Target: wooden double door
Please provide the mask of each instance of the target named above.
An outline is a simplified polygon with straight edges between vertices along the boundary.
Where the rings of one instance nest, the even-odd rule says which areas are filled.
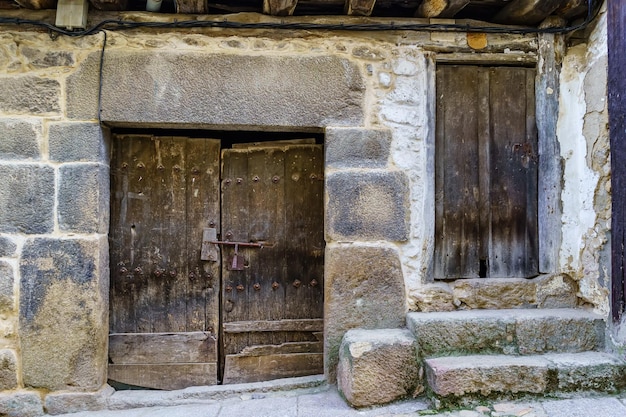
[[[258,381],[323,372],[322,334],[323,292],[323,147],[307,140],[243,144],[222,150],[220,140],[132,135],[119,135],[114,138],[111,170],[110,291],[109,381],[117,385],[162,389],[177,389],[189,386]]]

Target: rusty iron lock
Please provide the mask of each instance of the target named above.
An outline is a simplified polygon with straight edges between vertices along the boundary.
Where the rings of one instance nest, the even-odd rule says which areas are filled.
[[[243,256],[238,254],[238,244],[235,244],[234,254],[230,260],[227,266],[228,270],[235,271],[240,271],[244,270],[245,266],[245,261]]]

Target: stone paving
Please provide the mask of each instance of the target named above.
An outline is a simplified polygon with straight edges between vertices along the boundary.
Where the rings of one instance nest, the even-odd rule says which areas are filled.
[[[61,415],[65,417],[238,417],[242,416],[259,417],[409,417],[425,416],[441,417],[626,417],[626,393],[619,396],[585,397],[566,399],[554,399],[529,402],[498,402],[465,409],[449,410],[436,410],[431,402],[423,398],[395,403],[387,406],[356,410],[348,406],[339,394],[334,386],[323,386],[305,390],[264,393],[243,393],[237,397],[218,400],[200,400],[196,403],[188,403],[184,405],[158,406],[119,410],[90,411]]]

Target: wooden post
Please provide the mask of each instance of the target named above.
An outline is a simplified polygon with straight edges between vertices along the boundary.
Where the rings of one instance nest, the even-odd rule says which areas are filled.
[[[276,16],[292,16],[297,5],[297,0],[263,0],[263,13]]]
[[[346,0],[345,5],[345,11],[347,15],[366,16],[370,16],[373,10],[376,0]]]
[[[539,273],[550,273],[555,272],[558,264],[559,249],[561,245],[561,183],[563,172],[559,143],[557,139],[556,128],[559,110],[559,78],[561,66],[561,58],[564,54],[564,41],[562,35],[546,34],[538,34],[539,56],[536,78],[536,121],[538,132],[539,164],[538,193],[539,251]],[[544,22],[545,25],[552,25],[554,22]]]
[[[608,101],[611,161],[612,219],[611,223],[612,233],[611,245],[612,257],[611,265],[612,269],[612,316],[614,321],[620,320],[625,310],[625,303],[626,285],[624,265],[626,238],[625,238],[626,196],[626,143],[626,123],[624,110],[626,106],[626,79],[623,75],[623,70],[626,65],[626,56],[623,52],[626,47],[626,5],[620,1],[607,1],[608,61]]]

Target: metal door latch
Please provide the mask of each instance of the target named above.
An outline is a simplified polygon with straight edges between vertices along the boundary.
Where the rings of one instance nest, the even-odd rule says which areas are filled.
[[[245,260],[243,256],[238,253],[239,247],[251,247],[262,248],[265,246],[271,246],[273,245],[263,242],[245,242],[223,241],[217,240],[217,232],[215,228],[205,228],[203,234],[203,238],[201,254],[201,260],[217,262],[218,260],[218,245],[227,245],[234,246],[234,254],[233,256],[226,265],[228,270],[235,270],[237,271],[244,270],[245,264]]]

